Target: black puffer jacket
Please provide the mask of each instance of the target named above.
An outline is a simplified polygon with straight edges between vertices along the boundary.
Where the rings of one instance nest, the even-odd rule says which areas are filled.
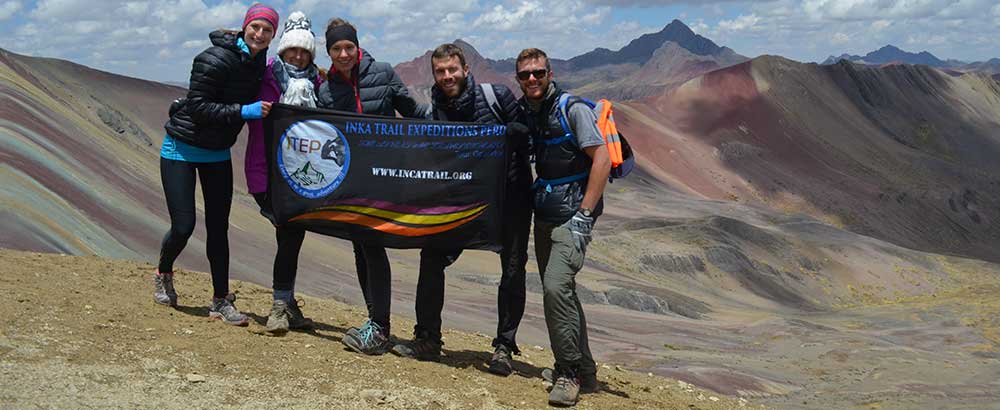
[[[334,69],[329,70],[328,80],[322,84],[317,96],[319,107],[341,111],[358,112],[358,102],[360,101],[361,113],[395,117],[396,110],[405,117],[416,118],[426,118],[429,106],[419,104],[410,96],[406,86],[388,63],[378,62],[366,51],[359,49],[359,63],[355,66],[352,79],[347,79]]]
[[[473,122],[483,124],[495,124],[504,125],[510,122],[519,122],[524,123],[526,119],[519,103],[507,86],[499,84],[490,84],[494,91],[503,117],[503,121],[498,120],[490,108],[481,87],[470,73],[466,78],[466,82],[463,93],[455,98],[448,98],[436,85],[432,87],[432,109],[429,118],[444,121]],[[526,135],[515,140],[508,138],[507,142],[511,147],[512,156],[508,171],[509,179],[508,188],[524,190],[530,188],[532,175],[530,170],[529,155],[529,136]]]
[[[447,98],[437,85],[432,86],[432,98],[434,110],[432,114],[432,119],[446,121],[453,121],[472,122],[484,124],[497,124],[502,125],[508,122],[520,121],[521,108],[513,94],[505,85],[491,84],[501,108],[504,122],[497,120],[490,109],[480,86],[476,82],[471,72],[466,78],[466,83],[463,93],[455,98]]]
[[[209,34],[213,45],[196,56],[192,66],[189,89],[186,99],[176,112],[172,113],[165,126],[167,134],[190,145],[208,149],[218,150],[232,147],[245,122],[241,116],[241,106],[255,102],[259,91],[266,64],[266,49],[259,52],[253,59],[236,45],[243,32],[219,30]]]

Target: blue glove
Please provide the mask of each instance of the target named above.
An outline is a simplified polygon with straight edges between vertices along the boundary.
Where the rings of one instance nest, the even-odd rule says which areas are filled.
[[[241,117],[246,120],[257,120],[263,118],[262,105],[262,101],[258,101],[254,103],[247,105],[243,105],[241,108]]]
[[[594,223],[594,218],[585,216],[578,210],[571,219],[560,226],[570,231],[579,249],[585,249],[591,240],[591,233]]]

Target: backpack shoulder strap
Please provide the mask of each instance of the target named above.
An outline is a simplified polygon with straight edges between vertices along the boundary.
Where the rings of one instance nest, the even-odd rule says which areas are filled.
[[[557,102],[557,110],[556,115],[566,135],[570,135],[574,136],[573,140],[575,141],[575,135],[568,122],[568,111],[570,106],[575,103],[580,102],[587,104],[592,110],[595,106],[595,103],[585,98],[572,95],[568,93],[563,93],[559,98]]]
[[[575,141],[575,135],[568,123],[568,108],[572,95],[568,93],[562,93],[557,100],[557,107],[556,116],[566,135],[573,135]]]
[[[492,84],[488,83],[479,83],[480,87],[489,108],[499,123],[504,124],[507,122],[502,113],[503,113],[494,90]]]

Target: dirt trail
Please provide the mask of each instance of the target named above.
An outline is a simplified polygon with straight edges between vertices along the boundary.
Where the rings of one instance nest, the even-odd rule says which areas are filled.
[[[489,336],[445,330],[446,355],[441,363],[418,362],[393,356],[365,357],[347,351],[340,342],[344,330],[362,319],[362,310],[339,302],[304,296],[304,312],[319,323],[317,331],[276,338],[260,334],[271,302],[270,291],[255,285],[234,281],[232,289],[239,294],[238,306],[255,319],[248,328],[229,327],[208,319],[205,304],[210,295],[209,276],[202,273],[178,272],[176,279],[181,307],[175,310],[153,304],[150,294],[150,265],[137,262],[0,250],[0,408],[273,408],[498,409],[547,407],[540,371],[552,361],[548,349],[529,345],[517,360],[515,375],[504,379],[485,373]],[[678,381],[631,372],[612,364],[602,364],[599,377],[603,384],[601,393],[584,396],[579,409],[722,409],[763,408],[761,404],[700,390]],[[393,318],[397,330],[412,328],[412,321]]]

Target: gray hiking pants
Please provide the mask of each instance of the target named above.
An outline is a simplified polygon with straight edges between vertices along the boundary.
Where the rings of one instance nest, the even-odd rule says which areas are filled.
[[[535,219],[535,250],[543,287],[543,301],[545,317],[551,345],[555,358],[557,368],[573,369],[579,374],[596,374],[596,366],[589,348],[586,321],[582,307],[576,292],[575,276],[582,269],[586,249],[579,246],[568,229]]]

